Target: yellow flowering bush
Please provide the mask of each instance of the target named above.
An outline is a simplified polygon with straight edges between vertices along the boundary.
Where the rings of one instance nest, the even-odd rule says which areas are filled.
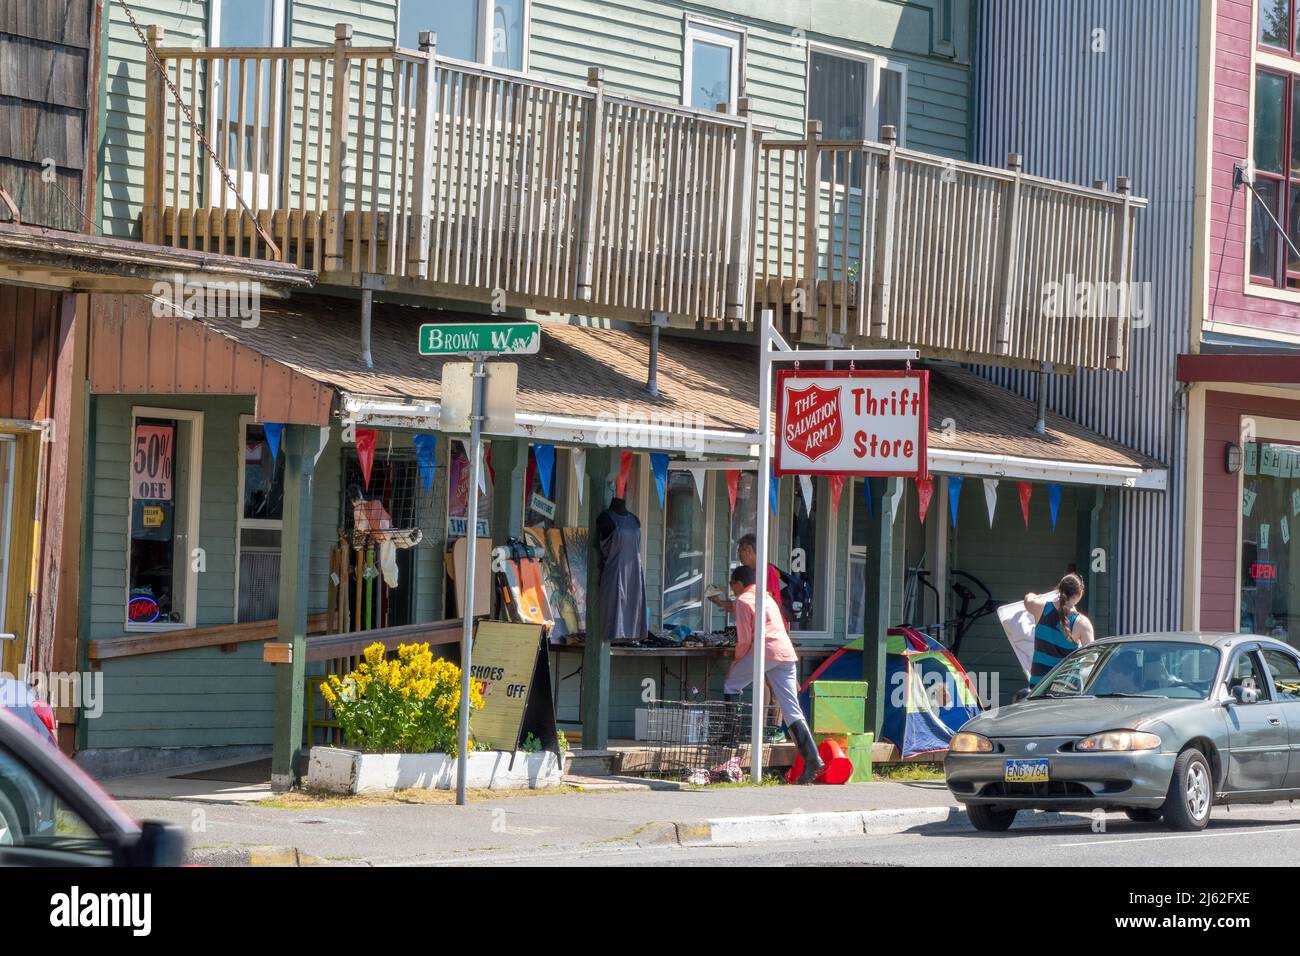
[[[443,752],[454,755],[457,750],[457,729],[460,700],[460,667],[448,661],[434,659],[428,643],[399,646],[396,659],[388,660],[383,643],[376,642],[365,649],[362,662],[347,676],[329,675],[321,687],[321,694],[340,724],[347,744],[367,752]],[[471,709],[482,709],[484,702],[477,681],[471,681]]]

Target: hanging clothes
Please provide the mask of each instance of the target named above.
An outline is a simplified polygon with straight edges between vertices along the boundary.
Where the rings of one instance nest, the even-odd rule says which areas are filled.
[[[643,640],[647,630],[647,616],[641,548],[640,522],[629,512],[610,509],[601,516],[612,524],[612,528],[599,542],[603,560],[600,576],[600,609],[603,626],[602,636],[605,641]]]

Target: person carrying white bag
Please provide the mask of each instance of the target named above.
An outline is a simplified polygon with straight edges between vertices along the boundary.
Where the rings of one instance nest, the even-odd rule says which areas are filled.
[[[1083,581],[1077,574],[1069,573],[1064,576],[1053,591],[1043,594],[1027,593],[1023,602],[998,607],[998,617],[1032,688],[1057,663],[1072,651],[1095,640],[1095,632],[1091,621],[1076,609],[1085,589]]]

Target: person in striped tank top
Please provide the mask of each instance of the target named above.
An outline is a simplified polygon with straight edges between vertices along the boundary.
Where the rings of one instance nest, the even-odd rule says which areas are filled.
[[[1062,578],[1053,592],[1042,594],[1028,593],[1025,597],[1025,607],[1035,619],[1034,651],[1031,663],[1030,684],[1031,689],[1062,659],[1075,649],[1092,642],[1095,638],[1093,626],[1087,616],[1077,611],[1077,606],[1084,594],[1084,584],[1080,576],[1069,572]]]

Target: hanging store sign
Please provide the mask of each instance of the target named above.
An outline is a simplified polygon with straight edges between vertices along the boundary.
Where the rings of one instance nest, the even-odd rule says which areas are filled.
[[[817,474],[927,478],[927,453],[928,407],[928,371],[825,371],[780,370],[777,374],[777,439],[776,474]]]

